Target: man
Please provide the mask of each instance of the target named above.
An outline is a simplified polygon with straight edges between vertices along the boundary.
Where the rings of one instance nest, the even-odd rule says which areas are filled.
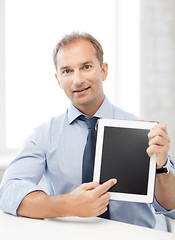
[[[103,62],[103,51],[99,42],[89,34],[84,33],[82,34],[74,33],[64,37],[57,45],[54,51],[54,63],[56,68],[56,72],[55,76],[60,86],[71,101],[70,108],[62,115],[53,119],[49,122],[39,126],[24,144],[21,151],[15,160],[8,167],[4,175],[0,190],[0,206],[3,211],[16,215],[20,215],[35,218],[46,218],[70,216],[76,216],[85,217],[98,216],[106,212],[109,203],[110,220],[111,219],[152,228],[156,227],[155,211],[175,218],[175,193],[174,188],[175,184],[174,167],[172,160],[168,156],[168,152],[170,143],[165,124],[158,124],[149,132],[149,145],[147,152],[149,156],[156,152],[157,160],[157,168],[159,169],[168,164],[171,169],[170,173],[165,173],[157,174],[156,181],[156,199],[153,205],[149,204],[128,202],[113,201],[109,201],[108,189],[116,183],[116,179],[111,179],[101,185],[95,182],[82,183],[82,164],[83,154],[86,143],[88,132],[86,121],[82,121],[80,116],[84,115],[86,119],[93,117],[138,120],[134,115],[127,113],[111,104],[105,96],[103,90],[103,81],[106,79],[108,71],[108,64]],[[47,194],[37,185],[44,174],[50,195]],[[163,218],[161,227],[166,230],[165,220]]]

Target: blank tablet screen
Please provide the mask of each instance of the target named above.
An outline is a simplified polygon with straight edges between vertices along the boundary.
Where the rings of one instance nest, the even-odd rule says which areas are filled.
[[[105,126],[104,128],[103,149],[102,153],[101,166],[100,183],[103,183],[111,178],[115,178],[119,182],[108,191],[113,192],[128,193],[146,195],[148,186],[149,165],[150,161],[149,157],[146,152],[146,150],[148,147],[148,134],[149,130],[145,129],[124,128],[120,127],[115,127]]]

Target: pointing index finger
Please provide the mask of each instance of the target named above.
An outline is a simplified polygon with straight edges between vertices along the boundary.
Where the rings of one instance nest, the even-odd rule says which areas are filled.
[[[94,192],[95,192],[97,196],[100,196],[107,192],[109,189],[117,183],[117,180],[115,179],[111,179],[107,181],[99,186],[95,189],[94,188]]]

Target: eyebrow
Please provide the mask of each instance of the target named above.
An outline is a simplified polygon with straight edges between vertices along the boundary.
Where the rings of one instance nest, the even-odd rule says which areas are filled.
[[[71,67],[67,66],[62,66],[60,69],[60,70],[69,69]]]
[[[92,61],[88,61],[81,64],[83,66],[88,64],[92,64],[93,62]]]
[[[64,66],[60,67],[60,70],[69,69],[71,69],[71,66]],[[81,66],[83,66],[88,64],[92,64],[94,62],[90,61],[87,61],[81,64]]]

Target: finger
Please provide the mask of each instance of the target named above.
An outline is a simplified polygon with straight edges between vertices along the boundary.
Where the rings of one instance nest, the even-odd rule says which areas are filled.
[[[151,157],[155,151],[153,145],[149,146],[151,147],[148,147],[146,151],[149,157]]]
[[[95,193],[97,197],[103,194],[114,185],[118,182],[117,181],[116,179],[111,179],[107,181],[106,182],[99,186],[95,189],[94,190]]]
[[[105,203],[109,202],[110,196],[111,195],[107,192],[106,192],[100,196],[99,199],[101,203]]]
[[[169,142],[168,139],[164,138],[160,136],[156,136],[149,141],[149,146],[154,145],[164,146],[165,145]]]
[[[101,208],[108,205],[109,204],[110,196],[110,195],[107,191],[106,193],[100,196],[98,200],[100,201],[98,201],[99,205],[98,204],[99,208]]]
[[[154,145],[150,146],[147,150],[147,152],[150,158],[155,152],[156,154],[156,162],[157,168],[160,168],[165,165],[168,159],[168,148],[166,147],[164,147],[156,145]]]
[[[152,129],[148,134],[148,138],[151,139],[157,136],[160,136],[166,139],[170,139],[169,138],[166,132],[159,128],[157,129]]]
[[[168,145],[167,147],[155,145],[151,145],[151,146],[146,149],[148,150],[146,150],[149,157],[151,157],[154,153],[158,154],[162,153],[160,154],[167,155],[168,149]]]
[[[107,207],[104,207],[98,211],[98,215],[96,216],[99,216],[105,212],[107,211]]]
[[[144,119],[140,118],[139,118],[138,121],[142,121],[143,123]]]
[[[159,129],[161,129],[165,132],[167,133],[167,125],[164,123],[160,123],[158,124],[157,124],[152,128],[153,130],[161,128]]]
[[[91,182],[87,183],[82,183],[84,184],[80,185],[80,189],[87,190],[92,190],[96,188],[100,185],[98,182]]]

